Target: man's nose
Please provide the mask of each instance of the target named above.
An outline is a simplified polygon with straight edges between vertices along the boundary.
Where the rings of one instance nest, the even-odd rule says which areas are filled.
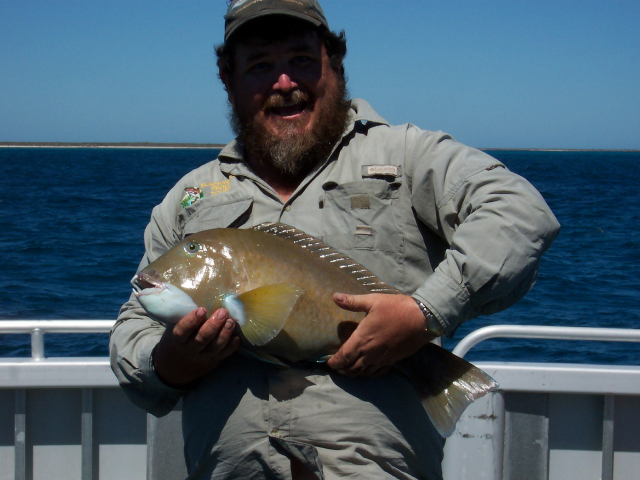
[[[272,89],[281,91],[286,92],[298,87],[298,84],[292,80],[288,73],[282,73],[274,84]]]

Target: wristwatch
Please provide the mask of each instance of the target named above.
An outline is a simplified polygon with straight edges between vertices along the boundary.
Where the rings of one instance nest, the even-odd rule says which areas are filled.
[[[435,316],[422,302],[415,298],[414,299],[421,310],[425,317],[426,323],[426,330],[437,337],[444,335],[445,329]]]

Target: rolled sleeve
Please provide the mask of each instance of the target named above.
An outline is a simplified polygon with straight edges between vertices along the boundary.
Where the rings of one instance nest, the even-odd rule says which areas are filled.
[[[510,306],[524,296],[532,287],[537,277],[541,257],[558,234],[559,224],[539,192],[525,179],[508,170],[501,162],[482,152],[462,145],[442,133],[436,141],[431,137],[421,142],[419,133],[415,139],[416,147],[408,150],[413,156],[406,161],[412,168],[412,202],[418,218],[449,245],[444,259],[422,286],[413,295],[427,305],[445,327],[446,334],[450,334],[463,322],[482,314],[490,314]]]

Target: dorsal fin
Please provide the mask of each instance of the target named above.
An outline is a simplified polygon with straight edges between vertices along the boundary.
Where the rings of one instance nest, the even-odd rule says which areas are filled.
[[[399,291],[381,280],[375,275],[367,269],[347,256],[326,244],[321,240],[291,226],[280,223],[265,222],[252,228],[254,230],[264,232],[289,240],[293,244],[322,259],[338,268],[342,269],[359,283],[373,293],[400,293]]]

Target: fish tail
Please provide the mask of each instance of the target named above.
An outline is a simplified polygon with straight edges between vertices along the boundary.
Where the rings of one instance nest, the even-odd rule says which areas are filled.
[[[454,431],[457,422],[466,408],[477,399],[498,388],[498,383],[487,374],[467,361],[434,344],[429,343],[416,354],[396,365],[404,375],[410,380],[417,392],[430,419],[439,433],[444,437],[449,437]]]

